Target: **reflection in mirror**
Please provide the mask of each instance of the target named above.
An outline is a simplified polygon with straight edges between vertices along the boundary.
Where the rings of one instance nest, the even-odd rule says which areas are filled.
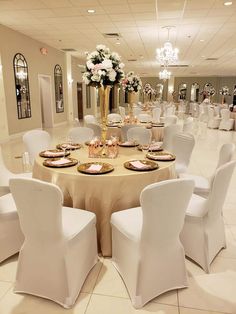
[[[57,64],[54,69],[54,74],[55,92],[56,110],[57,113],[64,112],[63,92],[63,84],[62,71],[61,66]]]
[[[190,101],[194,102],[198,102],[199,100],[199,88],[200,88],[199,84],[195,82],[195,84],[194,82],[191,86],[191,90]]]
[[[179,86],[179,100],[186,100],[187,90],[187,84],[185,83],[181,83]]]
[[[163,86],[164,88],[163,84],[157,84],[156,87],[156,91],[157,95],[156,93],[156,99],[159,101],[161,101],[163,96]]]
[[[15,80],[16,97],[17,103],[17,107],[18,119],[30,118],[31,116],[30,96],[29,87],[28,66],[26,61],[23,55],[19,53],[17,53],[14,57],[13,61]]]

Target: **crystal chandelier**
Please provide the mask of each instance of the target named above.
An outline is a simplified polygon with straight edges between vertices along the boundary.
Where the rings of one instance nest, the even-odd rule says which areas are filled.
[[[171,75],[171,72],[166,69],[164,69],[164,70],[159,72],[159,78],[165,81],[168,79],[170,79]]]
[[[177,63],[178,61],[178,54],[179,50],[176,48],[173,49],[171,42],[169,40],[169,35],[170,29],[173,27],[169,26],[167,26],[162,28],[166,28],[168,31],[168,38],[167,42],[164,43],[164,47],[156,49],[156,53],[157,53],[156,57],[159,63],[164,66],[168,66],[168,65]]]

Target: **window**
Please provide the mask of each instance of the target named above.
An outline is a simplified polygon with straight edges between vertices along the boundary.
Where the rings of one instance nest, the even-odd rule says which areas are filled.
[[[64,112],[64,108],[63,93],[63,82],[62,71],[61,66],[57,64],[54,69],[54,76],[55,92],[56,110],[57,114],[58,113]]]
[[[31,116],[30,95],[29,87],[29,83],[28,66],[25,58],[22,54],[18,53],[14,56],[13,62],[15,81],[16,99],[17,103],[17,107],[18,119],[30,118]]]

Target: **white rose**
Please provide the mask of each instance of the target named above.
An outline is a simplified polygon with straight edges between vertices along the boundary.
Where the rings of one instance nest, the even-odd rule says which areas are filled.
[[[88,59],[94,58],[99,56],[99,53],[96,51],[92,52],[89,56],[90,58]]]
[[[91,78],[92,81],[99,82],[100,80],[100,75],[98,73],[94,73]]]
[[[106,75],[106,72],[103,70],[98,70],[98,74],[101,76]]]
[[[120,63],[119,66],[120,69],[124,68],[125,64],[124,66],[124,63]]]
[[[112,61],[108,59],[104,59],[102,62],[102,67],[100,68],[105,69],[112,69]]]
[[[109,78],[109,80],[113,82],[113,80],[114,82],[117,74],[115,70],[114,72],[113,68],[112,70],[110,70],[108,74]]]
[[[86,63],[88,69],[93,69],[94,67],[94,65],[92,61],[90,60],[89,59]]]

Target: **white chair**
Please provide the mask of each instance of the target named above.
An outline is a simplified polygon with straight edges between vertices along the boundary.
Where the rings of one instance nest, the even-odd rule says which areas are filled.
[[[230,113],[229,109],[222,109],[221,111],[221,115],[222,119],[220,123],[219,128],[221,130],[226,130],[228,131],[233,129],[234,125],[234,119],[231,119],[230,117]]]
[[[101,133],[102,129],[100,125],[92,123],[88,123],[86,126],[89,128],[91,128],[93,130],[94,134],[93,136],[96,137],[100,138],[101,137]]]
[[[199,105],[199,121],[202,122],[207,123],[208,121],[208,109],[207,105],[202,103],[202,104]]]
[[[174,125],[171,125],[164,127],[164,134],[163,143],[163,147],[165,150],[172,151],[173,147],[173,136],[176,134],[181,132],[182,130],[182,129],[181,125],[177,124],[172,124]]]
[[[111,113],[107,115],[107,119],[108,123],[111,122],[115,123],[123,121],[122,120],[122,116],[120,114],[116,113]]]
[[[91,128],[87,127],[77,127],[70,129],[68,133],[69,138],[74,142],[83,143],[87,142],[85,141],[90,141],[93,137],[94,136],[94,132]]]
[[[140,113],[138,116],[138,118],[139,122],[143,122],[147,123],[152,121],[152,116],[150,114],[144,113]]]
[[[177,124],[178,118],[177,116],[173,115],[168,115],[170,116],[166,116],[164,119],[165,126],[176,124]]]
[[[0,197],[0,264],[4,260],[13,255],[19,252],[24,240],[24,237],[22,232],[20,226],[18,215],[14,200],[10,193]]]
[[[119,112],[122,118],[123,121],[125,117],[126,116],[125,109],[124,107],[120,106],[119,107]]]
[[[193,135],[192,134],[178,133],[173,136],[173,144],[172,142],[173,147],[172,151],[176,157],[175,163],[175,167],[177,174],[188,172],[187,171],[193,149],[195,144],[195,140]]]
[[[132,142],[133,141],[134,141],[141,145],[147,145],[151,143],[152,133],[150,129],[147,129],[143,127],[135,127],[133,128],[129,128],[127,132],[127,140]]]
[[[215,112],[213,108],[209,107],[208,110],[208,125],[207,123],[208,128],[216,129],[219,128],[220,123],[221,119],[220,117],[216,116],[215,117]]]
[[[29,154],[29,159],[31,164],[33,164],[35,158],[41,151],[46,150],[52,148],[52,142],[51,137],[49,133],[43,130],[30,130],[23,135],[23,142],[26,148],[26,150]]]
[[[85,279],[90,271],[97,261],[96,220],[96,216],[92,213],[88,211],[66,207],[62,207],[63,197],[61,190],[54,184],[48,183],[33,179],[12,179],[10,182],[10,188],[15,201],[19,216],[22,231],[25,237],[25,240],[19,255],[16,280],[14,292],[25,293],[31,294],[49,299],[54,301],[66,308],[72,307],[77,298]]]
[[[184,254],[183,248],[180,242],[179,237],[184,221],[185,212],[193,190],[193,182],[189,180],[181,180],[175,179],[152,184],[144,188],[140,196],[140,201],[141,207],[132,208],[111,214],[112,234],[112,261],[125,283],[131,299],[132,303],[135,308],[140,308],[150,300],[165,292],[170,290],[187,286],[187,279]]]
[[[10,193],[9,184],[9,179],[11,178],[24,177],[28,177],[28,178],[32,177],[32,173],[22,173],[16,174],[9,171],[5,165],[2,154],[2,150],[0,146],[0,196]]]
[[[213,175],[211,178],[207,178],[202,176],[193,175],[186,173],[182,173],[178,176],[181,178],[185,178],[193,180],[195,183],[194,193],[205,198],[207,198],[209,194],[212,182]],[[235,144],[231,143],[225,143],[227,144],[223,144],[220,150],[217,164],[215,172],[220,166],[221,166],[231,161],[233,157],[235,150]]]
[[[134,106],[133,109],[133,115],[137,117],[139,116],[140,113],[141,115],[142,109],[143,108],[136,106]]]
[[[236,161],[232,161],[222,166],[217,169],[212,183],[212,187],[209,195],[207,199],[197,195],[193,194],[187,209],[184,226],[180,238],[185,250],[185,254],[197,263],[209,274],[211,263],[221,249],[226,247],[224,224],[222,210],[225,199],[232,174],[236,164]]]
[[[152,122],[157,123],[159,123],[160,122],[161,108],[157,107],[158,108],[154,108],[152,112],[153,118],[152,117]]]
[[[85,114],[84,119],[85,126],[89,123],[98,124],[96,117],[93,115],[86,115]]]
[[[183,126],[183,133],[192,133],[193,131],[193,127],[194,121],[192,117],[189,117],[184,121]]]
[[[121,127],[121,141],[123,142],[127,141],[127,132],[130,128],[139,127],[137,124],[127,124],[122,126]]]

